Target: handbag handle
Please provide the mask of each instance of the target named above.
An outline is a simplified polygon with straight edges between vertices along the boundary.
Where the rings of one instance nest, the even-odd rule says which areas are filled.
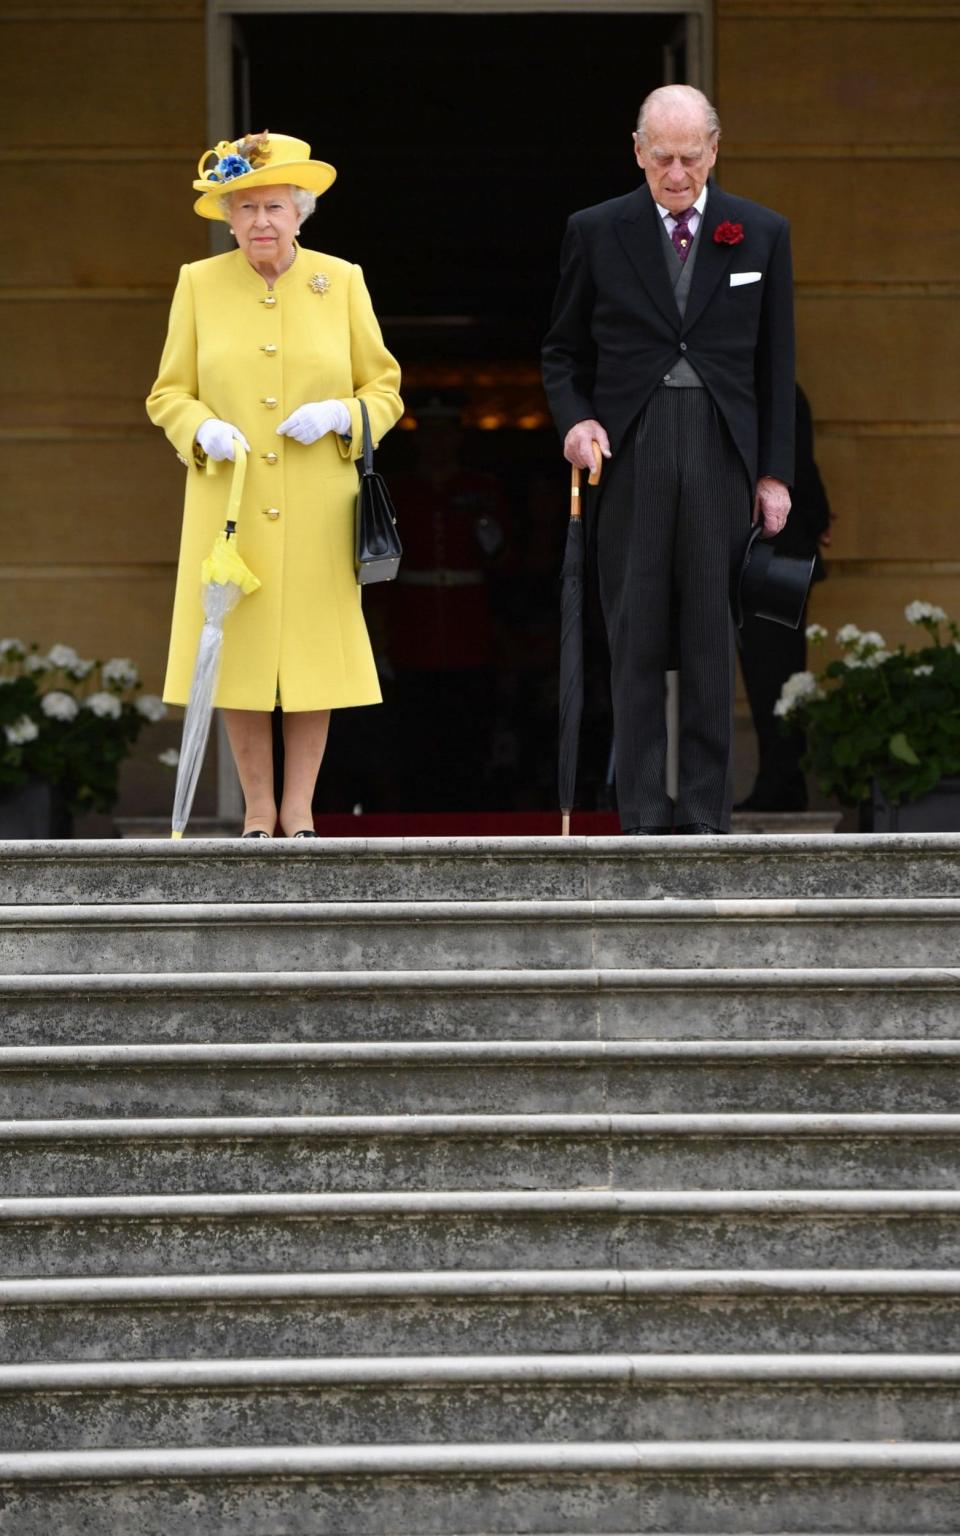
[[[360,409],[362,421],[363,441],[363,474],[368,475],[374,474],[374,452],[370,429],[369,418],[366,404],[362,398],[358,396],[358,402]]]

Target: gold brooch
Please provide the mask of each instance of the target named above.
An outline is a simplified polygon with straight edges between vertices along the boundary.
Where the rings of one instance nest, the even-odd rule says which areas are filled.
[[[324,296],[330,289],[332,283],[326,274],[316,273],[309,279],[309,287],[314,293]]]

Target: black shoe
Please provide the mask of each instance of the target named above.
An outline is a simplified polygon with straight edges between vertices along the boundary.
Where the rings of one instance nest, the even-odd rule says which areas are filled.
[[[675,830],[680,835],[725,835],[720,829],[708,824],[699,822],[678,825]]]
[[[664,826],[636,826],[638,827],[622,828],[622,835],[651,836],[665,836],[671,834],[672,828]]]
[[[270,839],[270,834],[263,830],[256,829],[242,833],[242,839]]]
[[[306,839],[317,838],[318,836],[317,832],[313,829],[302,829],[292,834],[294,839]]]

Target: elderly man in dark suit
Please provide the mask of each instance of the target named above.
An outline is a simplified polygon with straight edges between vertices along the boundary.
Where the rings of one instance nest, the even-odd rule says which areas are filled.
[[[544,384],[569,462],[591,468],[593,441],[610,460],[597,509],[596,542],[601,600],[611,653],[618,805],[625,832],[717,833],[729,829],[733,662],[729,583],[754,519],[773,537],[787,522],[793,471],[794,369],[792,275],[788,224],[778,213],[720,190],[708,177],[717,155],[721,125],[706,96],[690,86],[666,86],[651,93],[641,109],[633,147],[647,184],[628,195],[575,213],[568,221],[552,323],[543,348]],[[676,662],[680,676],[680,760],[677,804],[672,805],[666,789],[665,671]]]

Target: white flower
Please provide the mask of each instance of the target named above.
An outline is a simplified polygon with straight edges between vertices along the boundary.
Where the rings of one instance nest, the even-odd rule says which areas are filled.
[[[875,669],[881,666],[890,657],[891,653],[885,649],[881,648],[870,652],[865,655],[861,654],[858,664],[871,669]]]
[[[824,697],[814,674],[808,670],[791,675],[783,685],[780,697],[774,707],[774,714],[784,718],[798,705],[805,700]]]
[[[0,641],[0,659],[5,659],[12,655],[16,656],[23,655],[26,648],[21,641],[13,638],[2,638]]]
[[[12,746],[21,745],[36,739],[39,734],[39,729],[36,723],[28,716],[24,715],[12,725],[5,726],[4,729],[8,744]]]
[[[807,640],[813,643],[818,644],[826,640],[828,632],[824,627],[818,624],[812,624],[807,627],[805,632]]]
[[[135,707],[139,714],[148,721],[155,723],[163,719],[167,712],[166,706],[158,696],[149,694],[139,696],[135,702]]]
[[[175,768],[178,766],[180,758],[179,750],[175,748],[169,748],[158,754],[157,760],[166,767]]]
[[[783,692],[790,697],[800,698],[818,695],[820,691],[815,675],[810,671],[803,671],[792,674],[783,685]]]
[[[104,692],[100,692],[90,695],[84,702],[84,706],[100,717],[118,718],[122,712],[122,706],[120,700],[114,695]]]
[[[103,665],[102,672],[102,679],[105,684],[121,688],[133,687],[139,680],[138,670],[129,658],[112,658]]]
[[[852,624],[847,624],[837,631],[836,638],[837,643],[842,646],[847,646],[852,645],[859,641],[861,637],[861,632],[857,626]]]
[[[848,655],[843,658],[844,665],[849,669],[863,669],[867,664],[867,660],[858,653]]]
[[[78,653],[71,647],[63,644],[55,644],[47,654],[47,660],[51,667],[60,670],[71,670],[79,661]]]
[[[908,622],[915,625],[927,621],[935,623],[946,621],[947,617],[946,613],[941,607],[922,601],[914,601],[907,605],[905,612],[905,616]]]
[[[934,670],[932,665],[924,664],[919,664],[912,669],[914,677],[923,677],[932,675]]]
[[[882,650],[885,646],[885,642],[884,637],[877,632],[873,631],[863,633],[859,638],[857,649],[862,652],[869,650]]]
[[[25,657],[23,665],[26,672],[32,674],[37,674],[49,671],[51,668],[47,657],[35,653],[31,653]]]
[[[95,664],[93,660],[79,659],[69,668],[70,676],[77,680],[83,680],[90,674]]]
[[[79,712],[79,707],[76,701],[70,694],[60,691],[50,691],[42,696],[41,705],[44,714],[51,719],[67,722],[74,720]]]

